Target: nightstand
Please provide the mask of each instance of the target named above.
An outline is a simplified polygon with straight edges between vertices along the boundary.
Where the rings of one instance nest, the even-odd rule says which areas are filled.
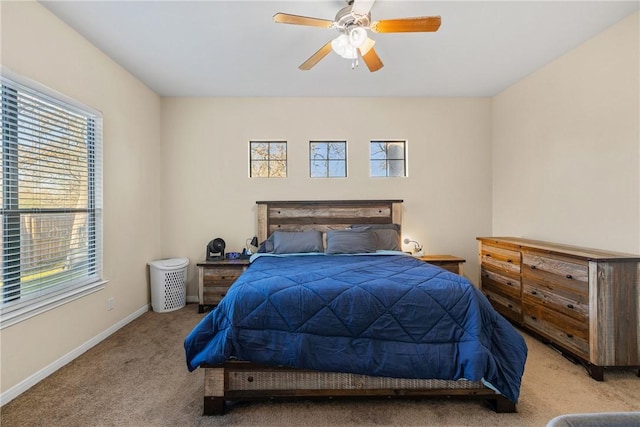
[[[226,294],[229,288],[240,275],[246,270],[249,265],[249,259],[239,259],[227,260],[203,261],[197,264],[199,271],[199,286],[198,290],[199,306],[199,313],[203,313],[205,309],[209,309],[217,305]]]
[[[424,255],[417,258],[423,261],[440,267],[444,269],[463,276],[463,264],[466,260],[455,256],[449,255]]]

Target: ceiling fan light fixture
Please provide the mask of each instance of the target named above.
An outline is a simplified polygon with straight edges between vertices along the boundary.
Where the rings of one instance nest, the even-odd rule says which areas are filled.
[[[349,37],[345,34],[341,34],[341,35],[334,39],[331,43],[332,48],[337,54],[346,59],[357,59],[357,49],[352,46],[349,41]]]
[[[361,47],[366,41],[368,37],[366,30],[362,27],[352,27],[348,32],[349,43],[353,48],[357,49]]]

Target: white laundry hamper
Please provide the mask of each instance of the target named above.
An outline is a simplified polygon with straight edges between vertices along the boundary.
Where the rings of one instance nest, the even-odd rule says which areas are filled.
[[[151,303],[153,311],[158,312],[167,312],[179,309],[186,305],[186,291],[187,269],[189,262],[189,258],[171,258],[148,262],[150,269]]]

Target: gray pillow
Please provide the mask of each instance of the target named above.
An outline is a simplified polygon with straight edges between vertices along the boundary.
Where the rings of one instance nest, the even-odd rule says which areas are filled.
[[[401,251],[402,249],[400,245],[400,234],[397,230],[389,229],[375,229],[371,231],[374,233],[376,240],[376,249],[381,250],[386,250]]]
[[[308,230],[306,231],[292,232],[276,231],[272,234],[273,240],[273,253],[279,254],[294,253],[323,252],[322,232],[315,230]]]
[[[366,253],[376,252],[376,239],[374,234],[371,230],[364,228],[356,228],[358,229],[334,230],[330,230],[326,232],[327,242],[327,246],[326,253],[331,254]]]
[[[274,234],[271,235],[271,236],[260,244],[258,251],[258,253],[269,253],[273,252],[274,248],[273,240]]]
[[[352,229],[370,229],[375,237],[376,250],[385,250],[402,251],[400,229],[400,225],[396,224],[365,224],[361,225],[351,225]]]

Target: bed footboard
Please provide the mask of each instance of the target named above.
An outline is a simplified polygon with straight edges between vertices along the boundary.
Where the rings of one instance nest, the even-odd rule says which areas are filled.
[[[226,402],[302,398],[306,399],[359,398],[381,397],[390,398],[454,398],[486,400],[496,412],[516,412],[516,404],[477,381],[460,380],[456,381],[387,378],[345,373],[325,372],[258,365],[247,362],[233,361],[218,366],[205,368],[204,401],[204,415],[223,415]]]

